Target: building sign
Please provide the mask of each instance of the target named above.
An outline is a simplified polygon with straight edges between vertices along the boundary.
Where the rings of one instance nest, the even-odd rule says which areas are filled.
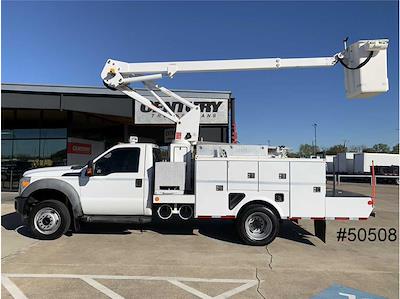
[[[103,141],[97,141],[86,139],[72,137],[68,137],[67,150],[67,165],[84,165],[89,161],[87,160],[93,159],[105,151],[105,146]]]
[[[91,144],[78,143],[74,142],[68,142],[67,151],[68,154],[73,154],[90,155],[92,151],[92,149]]]
[[[192,99],[188,98],[189,101],[200,107],[200,124],[228,124],[228,99]],[[171,124],[173,122],[163,116],[143,105],[135,101],[135,124]],[[190,109],[178,101],[163,99],[168,107],[179,117],[183,116]],[[153,101],[153,104],[164,111],[166,111],[158,101]]]

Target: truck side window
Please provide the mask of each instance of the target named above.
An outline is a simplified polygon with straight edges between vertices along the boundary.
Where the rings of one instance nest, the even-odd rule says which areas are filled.
[[[94,168],[94,175],[99,176],[104,176],[113,173],[134,173],[138,172],[140,152],[140,148],[118,148],[108,153],[102,157],[95,163]]]

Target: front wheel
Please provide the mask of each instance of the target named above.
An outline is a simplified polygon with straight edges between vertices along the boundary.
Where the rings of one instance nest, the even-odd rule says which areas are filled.
[[[31,230],[35,237],[39,239],[46,240],[51,240],[56,239],[60,237],[65,234],[70,226],[71,220],[70,214],[65,204],[59,201],[53,200],[46,200],[41,202],[33,207],[29,216],[29,225]]]
[[[276,237],[279,231],[279,219],[271,210],[264,206],[258,205],[254,205],[247,208],[239,217],[237,221],[237,227],[240,238],[247,244],[252,245],[266,245],[272,242]]]

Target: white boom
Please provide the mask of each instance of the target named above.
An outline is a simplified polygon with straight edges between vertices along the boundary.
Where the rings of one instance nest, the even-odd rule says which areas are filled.
[[[286,68],[328,67],[336,64],[337,61],[335,57],[305,58],[284,58],[286,59],[276,58],[246,59],[220,60],[190,61],[160,62],[134,63],[127,63],[118,61],[110,60],[109,64],[115,63],[120,68],[119,72],[121,75],[140,74],[147,74],[151,73],[166,74],[171,77],[177,73],[213,72],[230,71],[270,70]],[[127,83],[131,80],[123,78],[123,83]],[[111,85],[116,80],[110,80]],[[115,84],[119,85],[120,83]]]
[[[108,59],[102,71],[101,76],[105,85],[110,88],[119,90],[128,96],[176,123],[175,143],[186,144],[192,144],[198,142],[198,135],[200,119],[200,112],[198,107],[164,87],[157,86],[154,81],[166,75],[171,78],[178,73],[217,72],[238,71],[271,70],[294,68],[332,67],[339,61],[345,68],[345,79],[346,93],[349,98],[355,98],[370,97],[388,90],[386,51],[388,44],[388,40],[383,39],[379,40],[365,40],[356,42],[341,52],[329,57],[305,58],[274,58],[219,60],[161,62],[129,63]],[[191,109],[183,117],[178,117],[165,103],[155,90],[175,99]],[[136,82],[142,82],[164,109],[157,107],[153,102],[134,91],[128,84]]]

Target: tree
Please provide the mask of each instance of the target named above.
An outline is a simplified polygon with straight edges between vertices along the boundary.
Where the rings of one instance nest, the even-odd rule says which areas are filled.
[[[375,150],[372,148],[368,148],[368,147],[364,149],[363,148],[363,153],[375,153]]]
[[[389,153],[390,151],[390,147],[386,144],[378,143],[380,144],[375,144],[373,147],[374,150],[378,153]]]
[[[300,157],[309,157],[313,155],[314,153],[314,146],[309,144],[301,144],[298,153]],[[316,152],[320,151],[320,150],[317,146],[316,151]]]
[[[399,142],[397,145],[393,146],[391,153],[395,154],[399,154],[400,153],[399,150]]]
[[[345,145],[339,144],[337,145],[335,145],[329,148],[326,152],[327,155],[337,155],[338,153],[342,153],[347,151],[347,147],[343,146]]]
[[[390,153],[390,147],[386,144],[378,143],[380,144],[376,144],[371,148],[367,148],[363,150],[363,152],[376,153]]]
[[[298,153],[289,151],[287,154],[287,157],[290,158],[300,158],[300,154]]]
[[[349,152],[353,152],[358,153],[362,152],[368,147],[365,145],[352,145],[354,146],[350,146],[348,149]]]

